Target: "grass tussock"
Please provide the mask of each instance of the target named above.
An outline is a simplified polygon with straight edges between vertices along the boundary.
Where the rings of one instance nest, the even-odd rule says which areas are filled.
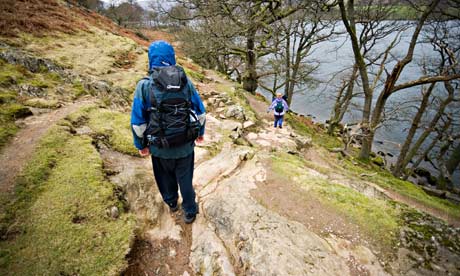
[[[129,154],[134,156],[138,156],[138,150],[133,146],[132,134],[130,126],[130,115],[128,114],[106,109],[97,108],[96,106],[84,108],[79,112],[75,113],[67,118],[75,125],[86,125],[91,128],[92,131],[95,132],[95,136],[105,137],[104,142],[113,149],[122,153]]]
[[[59,103],[58,100],[50,100],[39,98],[35,98],[33,99],[25,100],[24,105],[37,108],[43,108],[54,109],[59,107]]]
[[[107,208],[118,205],[112,185],[105,180],[102,168],[102,161],[97,151],[92,145],[90,137],[72,136],[63,126],[53,127],[40,143],[34,156],[24,171],[17,186],[15,198],[2,216],[3,236],[7,239],[1,241],[0,264],[0,274],[5,275],[117,275],[125,266],[125,256],[129,248],[134,225],[131,215],[122,212],[118,219],[109,218],[106,213]]]
[[[30,115],[30,111],[28,108],[16,103],[4,103],[0,105],[0,149],[4,147],[9,140],[14,136],[19,129],[14,122],[17,119]]]
[[[89,117],[88,126],[95,132],[103,134],[108,135],[108,140],[111,147],[115,150],[124,153],[132,155],[137,156],[138,152],[136,148],[134,147],[132,139],[132,134],[130,124],[130,115],[125,113],[118,112],[105,109],[94,109],[89,113]]]
[[[197,70],[193,70],[186,67],[183,67],[184,70],[187,76],[191,78],[195,81],[202,82],[204,81],[204,77],[205,77],[203,73],[198,72]]]

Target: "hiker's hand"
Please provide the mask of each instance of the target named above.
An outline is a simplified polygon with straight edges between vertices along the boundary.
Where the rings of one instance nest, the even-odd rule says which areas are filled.
[[[204,141],[204,137],[203,136],[199,136],[198,138],[197,136],[196,142],[198,143],[202,143]]]
[[[149,155],[150,154],[149,147],[147,147],[141,150],[139,150],[139,154],[143,157],[145,157]]]

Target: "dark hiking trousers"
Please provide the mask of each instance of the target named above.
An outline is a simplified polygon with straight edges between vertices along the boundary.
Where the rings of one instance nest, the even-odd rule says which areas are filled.
[[[283,115],[274,115],[274,127],[276,128],[277,126],[282,127],[283,119]]]
[[[194,152],[186,157],[177,159],[165,159],[152,156],[152,160],[153,170],[156,182],[163,199],[170,207],[177,205],[178,195],[178,188],[180,185],[180,190],[182,197],[182,208],[186,214],[196,214],[198,211],[197,204],[195,201],[195,192],[192,183],[194,167]]]

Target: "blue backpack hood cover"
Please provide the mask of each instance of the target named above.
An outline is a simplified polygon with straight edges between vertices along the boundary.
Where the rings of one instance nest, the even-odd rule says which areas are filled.
[[[171,66],[176,64],[174,48],[166,41],[159,40],[151,43],[149,47],[148,53],[149,63],[149,72],[155,67]]]

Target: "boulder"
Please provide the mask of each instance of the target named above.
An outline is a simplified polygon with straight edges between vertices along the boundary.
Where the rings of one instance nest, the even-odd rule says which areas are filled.
[[[384,159],[380,156],[375,156],[377,157],[371,158],[372,163],[373,163],[380,167],[384,167],[385,163]]]
[[[44,88],[40,87],[36,87],[31,85],[25,84],[19,86],[19,94],[20,96],[35,97],[42,97],[46,95],[46,92]]]
[[[113,219],[117,219],[119,216],[119,212],[118,207],[114,206],[112,206],[109,210],[108,212],[109,216]]]
[[[293,138],[297,146],[298,151],[299,150],[310,147],[312,144],[312,139],[309,137],[302,136],[298,136]]]
[[[3,59],[9,63],[12,64],[20,65],[26,68],[33,73],[37,73],[45,71],[55,72],[62,76],[65,75],[64,68],[61,66],[48,59],[35,57],[23,51],[19,50],[8,49],[8,50],[0,52],[0,58]]]
[[[228,108],[225,114],[226,117],[229,118],[234,118],[238,120],[245,120],[246,116],[245,117],[245,112],[243,107],[239,105],[233,105]]]

